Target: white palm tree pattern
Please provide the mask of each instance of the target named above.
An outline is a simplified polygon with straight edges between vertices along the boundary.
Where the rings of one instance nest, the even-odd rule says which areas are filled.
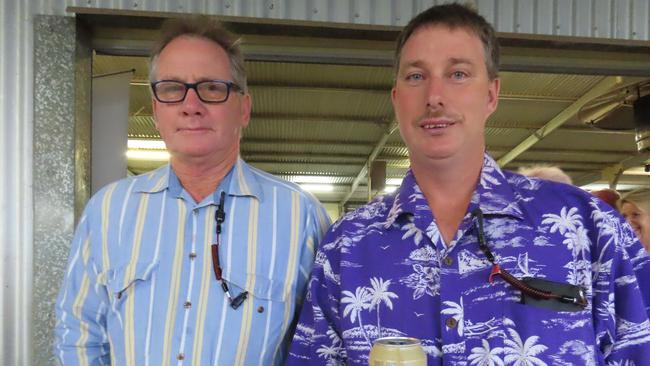
[[[523,341],[519,334],[516,330],[511,328],[508,332],[511,338],[505,340],[504,354],[505,354],[504,360],[506,364],[511,364],[514,366],[545,366],[548,364],[537,357],[537,356],[549,348],[542,344],[536,344],[539,340],[539,336],[532,336]]]
[[[288,359],[288,365],[367,365],[372,342],[379,336],[411,336],[421,340],[430,366],[444,365],[493,366],[602,365],[643,366],[650,358],[650,324],[643,300],[650,302],[650,261],[631,229],[614,210],[577,188],[501,171],[493,159],[486,155],[482,174],[453,242],[445,244],[424,196],[409,171],[399,190],[392,194],[379,197],[367,205],[346,215],[333,226],[319,247],[314,270]],[[498,277],[489,284],[490,264],[478,246],[474,212],[478,207],[483,211],[486,241],[500,266],[517,277],[536,277],[555,282],[582,286],[588,301],[587,307],[578,311],[557,311],[520,303],[520,292]]]
[[[364,309],[368,309],[372,298],[365,287],[357,287],[354,293],[346,290],[341,294],[345,296],[341,300],[342,304],[347,304],[344,309],[343,314],[344,317],[348,315],[350,316],[350,320],[353,324],[357,318],[360,326],[359,327],[365,338],[368,344],[370,344],[369,338],[364,328],[361,314]]]
[[[368,290],[371,300],[370,305],[370,309],[376,309],[377,329],[380,338],[382,336],[382,332],[380,320],[380,308],[382,304],[385,304],[388,309],[392,311],[393,307],[392,299],[395,299],[399,297],[394,293],[387,290],[391,284],[391,280],[384,280],[381,278],[374,277],[370,279],[371,286]]]
[[[459,304],[452,301],[444,301],[443,305],[448,306],[441,311],[441,314],[447,315],[451,315],[456,322],[456,328],[459,336],[463,336],[464,326],[464,316],[463,299],[461,296]]]
[[[471,366],[505,366],[504,362],[499,355],[504,352],[502,347],[490,348],[490,344],[486,339],[482,339],[482,346],[472,348],[471,353],[468,358]]]

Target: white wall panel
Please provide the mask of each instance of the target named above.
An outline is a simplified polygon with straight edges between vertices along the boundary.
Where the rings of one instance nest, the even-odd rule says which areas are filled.
[[[641,39],[650,40],[650,1],[646,0],[634,0],[632,7],[632,30],[631,39]]]
[[[592,28],[592,32],[589,36],[604,38],[611,38],[612,36],[611,31],[612,27],[611,26],[614,19],[612,17],[612,2],[608,0],[595,0],[594,7],[594,25]]]
[[[575,36],[584,37],[591,36],[592,33],[594,17],[593,18],[594,8],[592,0],[576,0],[575,15],[573,19],[574,23],[573,31]]]
[[[502,32],[515,32],[515,25],[517,21],[515,17],[516,3],[517,0],[501,0],[496,3],[496,21],[500,26]]]
[[[620,0],[613,3],[613,20],[613,38],[630,39],[631,34],[631,26],[632,4],[631,0]]]
[[[515,28],[514,32],[521,33],[532,33],[535,28],[535,0],[520,0],[516,2],[515,16],[516,18]]]
[[[554,1],[543,1],[537,0],[535,10],[535,27],[532,33],[534,34],[549,35],[553,35],[553,25],[555,22]],[[498,24],[497,25],[497,31],[500,31]]]
[[[574,11],[574,1],[556,1],[556,5],[554,11],[555,16],[553,24],[550,25],[553,29],[553,34],[557,35],[568,36],[572,35],[574,30],[573,29],[575,22],[573,21],[575,12]]]
[[[0,364],[8,366],[31,365],[31,336],[32,270],[33,197],[31,191],[32,177],[32,53],[31,49],[32,31],[29,3],[12,0],[0,0],[0,237],[2,241],[0,245],[0,327]]]

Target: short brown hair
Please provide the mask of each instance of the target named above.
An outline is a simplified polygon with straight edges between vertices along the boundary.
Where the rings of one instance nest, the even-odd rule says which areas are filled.
[[[422,12],[412,19],[401,32],[397,42],[394,70],[397,76],[403,46],[415,31],[425,26],[430,26],[443,25],[451,29],[466,28],[476,35],[483,43],[485,54],[485,60],[488,76],[491,81],[498,77],[499,57],[499,44],[497,39],[495,30],[485,19],[469,6],[456,3],[434,6]]]
[[[247,83],[244,59],[239,45],[240,40],[231,33],[218,21],[212,17],[196,15],[176,18],[171,18],[165,21],[161,28],[161,35],[157,42],[153,46],[150,58],[150,66],[149,73],[150,81],[155,81],[157,64],[159,55],[170,42],[179,37],[184,36],[202,38],[214,42],[224,49],[229,59],[230,67],[234,83],[238,85],[243,92],[247,92]]]

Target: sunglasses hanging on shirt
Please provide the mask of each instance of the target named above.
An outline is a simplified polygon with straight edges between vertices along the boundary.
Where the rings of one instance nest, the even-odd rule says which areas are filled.
[[[221,191],[220,200],[215,214],[216,228],[216,242],[211,245],[212,259],[213,267],[216,279],[220,284],[232,308],[236,310],[246,299],[248,295],[247,291],[242,292],[233,298],[230,293],[228,284],[222,276],[222,268],[220,264],[219,254],[220,244],[220,237],[223,223],[224,223],[226,214],[224,208],[225,196],[225,192]]]
[[[481,250],[492,265],[492,269],[489,278],[489,283],[493,284],[495,276],[499,276],[506,282],[521,292],[522,296],[521,303],[561,311],[581,311],[587,306],[587,302],[584,291],[581,287],[569,284],[550,281],[541,278],[527,277],[520,280],[503,268],[497,263],[493,254],[487,245],[485,237],[483,218],[483,212],[478,208],[471,213],[476,218],[479,246]]]

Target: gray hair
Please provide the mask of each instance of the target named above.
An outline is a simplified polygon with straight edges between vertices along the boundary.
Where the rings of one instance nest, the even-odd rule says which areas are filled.
[[[229,59],[231,73],[233,78],[233,82],[238,85],[245,94],[248,90],[244,59],[240,46],[240,39],[236,37],[225,28],[219,21],[212,17],[195,15],[186,17],[174,18],[169,19],[164,22],[161,28],[161,36],[152,48],[149,65],[149,78],[151,82],[156,81],[157,62],[160,54],[167,45],[176,38],[183,36],[201,38],[214,42],[224,49]]]
[[[568,184],[573,184],[571,177],[569,176],[562,170],[558,166],[540,164],[527,167],[520,167],[518,170],[519,173],[526,176],[535,177],[547,180]]]

